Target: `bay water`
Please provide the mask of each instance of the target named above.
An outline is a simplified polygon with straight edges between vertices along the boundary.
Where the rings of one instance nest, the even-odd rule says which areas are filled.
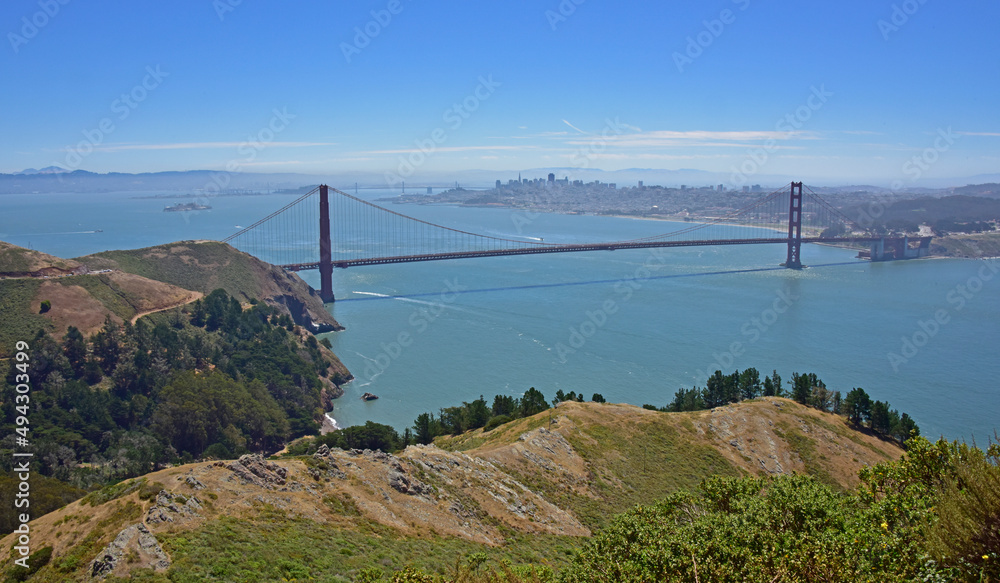
[[[333,272],[336,302],[327,306],[347,330],[325,335],[356,378],[330,414],[342,427],[372,420],[404,429],[421,413],[496,394],[519,395],[532,386],[551,398],[557,390],[603,395],[609,402],[668,404],[677,389],[704,385],[708,374],[755,367],[765,375],[776,369],[788,384],[793,372],[814,372],[831,388],[845,393],[855,386],[913,416],[926,436],[987,442],[1000,425],[1000,273],[1000,261],[929,259],[871,264],[855,259],[856,251],[812,245],[802,247],[803,271],[783,269],[784,245],[631,250],[472,259],[352,268]],[[63,257],[191,239],[221,239],[294,200],[290,195],[211,198],[211,210],[164,214],[163,207],[177,200],[133,198],[151,193],[0,195],[0,239]],[[533,214],[506,209],[389,204],[393,210],[455,228],[498,236],[543,238],[547,242],[585,242],[633,239],[671,231],[686,225],[661,221],[579,215]],[[361,198],[375,199],[396,193],[363,189]],[[318,288],[317,272],[302,272],[303,279]],[[378,401],[361,401],[363,392],[376,393]]]

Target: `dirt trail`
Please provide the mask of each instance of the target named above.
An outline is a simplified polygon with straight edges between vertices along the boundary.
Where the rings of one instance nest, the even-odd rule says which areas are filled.
[[[136,324],[137,320],[147,315],[183,306],[193,302],[205,296],[202,292],[191,291],[187,298],[169,305],[150,310],[140,312],[131,318],[131,324]]]

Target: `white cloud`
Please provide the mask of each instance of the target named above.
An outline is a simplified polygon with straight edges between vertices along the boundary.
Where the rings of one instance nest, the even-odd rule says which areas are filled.
[[[237,148],[243,146],[252,146],[261,145],[268,148],[310,147],[321,146],[332,146],[338,144],[321,142],[193,142],[186,143],[144,144],[110,144],[98,146],[93,149],[108,152],[143,150],[175,150],[206,149]]]

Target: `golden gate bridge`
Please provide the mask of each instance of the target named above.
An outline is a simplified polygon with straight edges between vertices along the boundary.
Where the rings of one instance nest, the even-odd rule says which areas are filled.
[[[872,261],[920,257],[928,254],[931,237],[887,236],[866,231],[817,194],[795,181],[737,210],[666,233],[629,240],[579,243],[551,243],[535,238],[479,234],[404,215],[326,185],[319,186],[275,212],[223,240],[238,249],[290,271],[319,269],[321,282],[320,295],[324,302],[334,302],[332,283],[333,268],[469,258],[668,247],[775,244],[786,245],[785,268],[802,269],[801,246],[806,243],[846,244],[868,244]]]

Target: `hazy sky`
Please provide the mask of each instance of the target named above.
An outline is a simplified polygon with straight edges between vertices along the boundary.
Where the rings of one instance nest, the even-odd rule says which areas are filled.
[[[239,168],[244,171],[332,173],[359,170],[405,175],[430,171],[558,167],[694,169],[794,175],[815,179],[873,180],[914,184],[923,179],[1000,172],[1000,34],[1000,3],[933,0],[841,0],[837,2],[530,0],[500,2],[184,0],[165,2],[120,2],[104,0],[5,0],[0,8],[2,92],[0,173],[54,164],[98,172]]]

